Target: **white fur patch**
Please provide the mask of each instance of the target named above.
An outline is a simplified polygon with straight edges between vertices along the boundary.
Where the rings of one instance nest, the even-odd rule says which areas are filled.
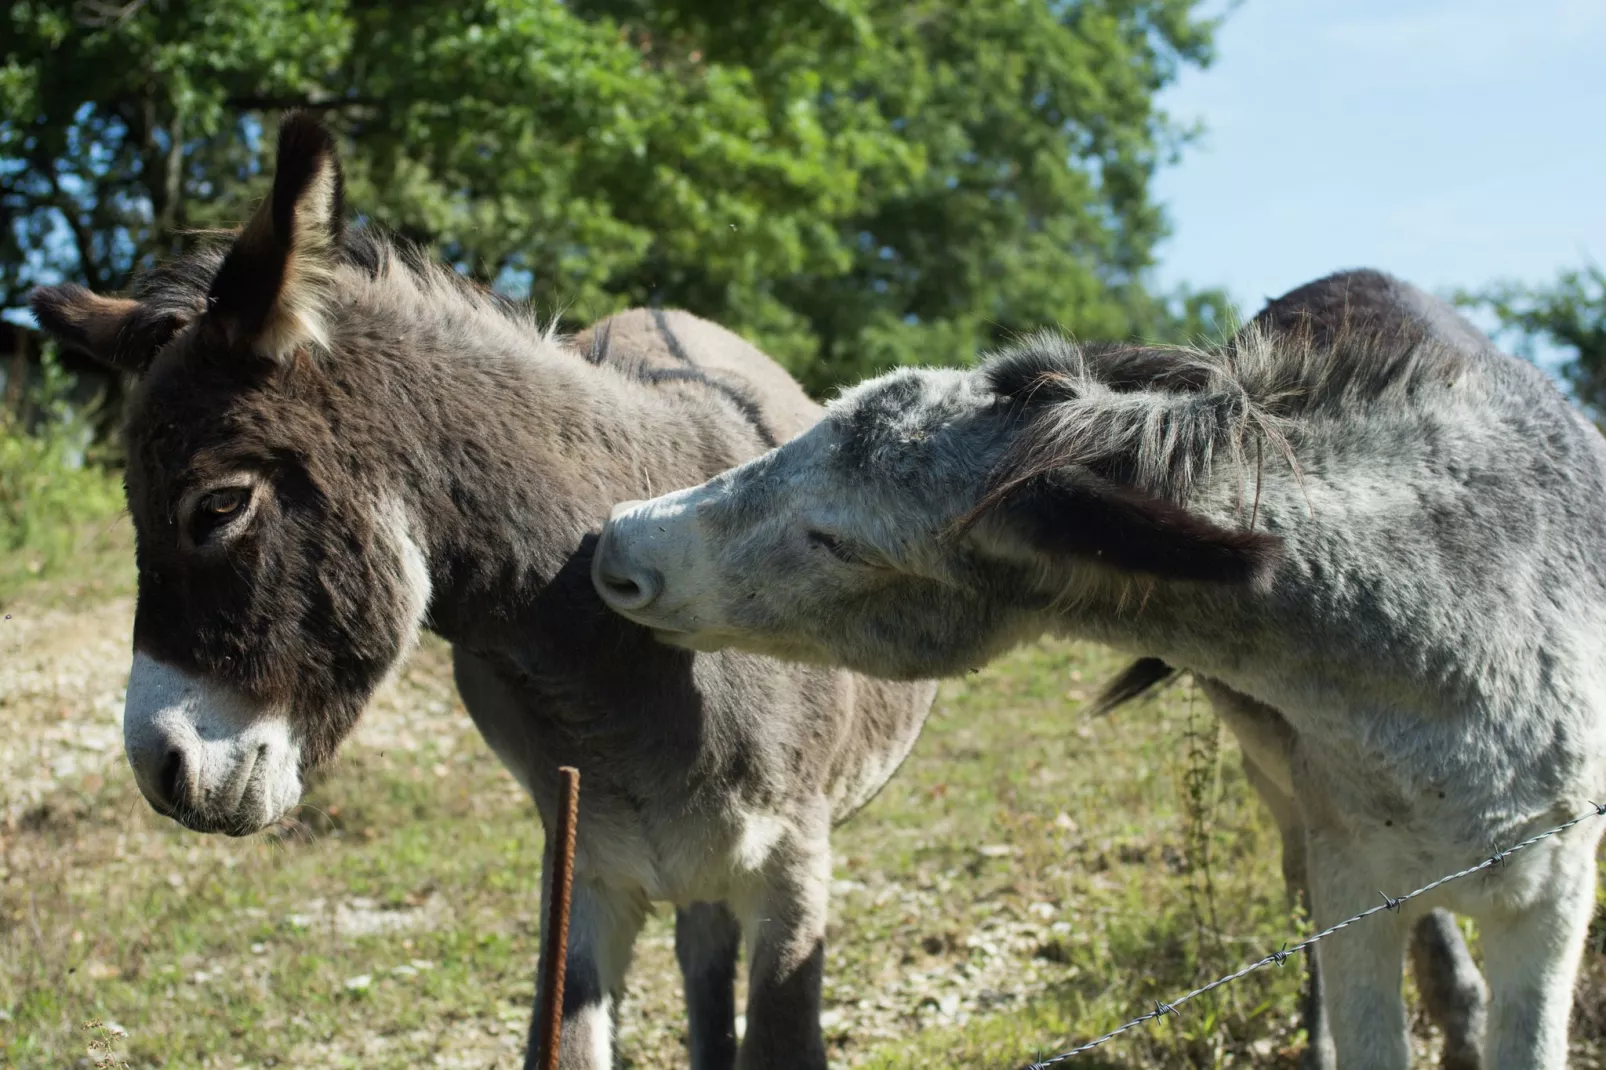
[[[751,872],[759,871],[769,859],[775,848],[787,831],[787,824],[777,817],[767,814],[749,814],[743,816],[740,837],[736,849],[736,863],[741,869]]]
[[[428,560],[423,550],[413,538],[407,512],[401,501],[392,496],[381,501],[375,513],[376,526],[387,536],[400,564],[402,585],[400,610],[408,625],[410,636],[406,642],[409,646],[415,640],[431,601],[432,589]]]
[[[597,1005],[582,1009],[575,1017],[582,1025],[590,1042],[592,1066],[599,1068],[612,1067],[612,996],[604,994]]]
[[[266,707],[226,686],[190,675],[142,653],[135,654],[130,675],[123,721],[125,751],[140,788],[156,806],[172,806],[173,816],[187,824],[209,830],[219,828],[261,828],[275,821],[301,798],[300,749],[284,711]],[[167,799],[161,781],[175,754],[183,765],[175,798]]]

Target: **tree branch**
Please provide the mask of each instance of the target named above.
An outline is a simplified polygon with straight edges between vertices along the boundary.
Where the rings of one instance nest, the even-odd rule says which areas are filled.
[[[353,107],[376,107],[383,103],[380,99],[363,97],[341,98],[326,100],[315,100],[300,97],[245,95],[227,98],[224,105],[237,110],[285,110],[294,109],[316,111],[333,111]]]
[[[105,289],[105,273],[94,259],[93,233],[79,217],[77,203],[62,190],[53,166],[48,166],[42,170],[49,184],[51,195],[47,202],[62,214],[73,236],[80,263],[80,270],[88,287],[99,293]]]

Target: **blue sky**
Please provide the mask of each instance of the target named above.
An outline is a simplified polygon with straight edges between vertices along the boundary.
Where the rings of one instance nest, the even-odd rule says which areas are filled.
[[[1606,263],[1606,0],[1246,0],[1229,13],[1218,37],[1216,62],[1205,71],[1187,71],[1161,102],[1178,119],[1203,121],[1207,132],[1157,180],[1156,196],[1168,206],[1174,235],[1157,250],[1162,284],[1224,285],[1248,314],[1268,297],[1338,268],[1375,265],[1437,292],[1507,277],[1539,282],[1589,258]]]

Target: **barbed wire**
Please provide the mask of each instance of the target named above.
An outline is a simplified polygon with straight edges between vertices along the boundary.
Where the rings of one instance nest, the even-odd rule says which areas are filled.
[[[1183,1004],[1238,980],[1269,965],[1281,965],[1290,958],[1306,951],[1323,939],[1381,912],[1398,910],[1405,903],[1454,881],[1502,865],[1509,856],[1570,829],[1593,817],[1606,816],[1606,804],[1591,803],[1591,809],[1562,824],[1536,834],[1492,855],[1481,862],[1445,876],[1397,898],[1380,892],[1383,902],[1320,931],[1291,947],[1287,945],[1231,973],[1193,990],[1169,1002],[1156,1001],[1154,1009],[1078,1047],[1028,1064],[1025,1070],[1045,1070],[1092,1050],[1123,1034],[1149,1022],[1178,1013]]]

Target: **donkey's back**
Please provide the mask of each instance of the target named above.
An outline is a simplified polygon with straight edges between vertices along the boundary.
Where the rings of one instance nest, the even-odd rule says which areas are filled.
[[[822,410],[781,366],[743,338],[718,325],[678,309],[635,308],[613,315],[575,335],[573,343],[592,363],[614,367],[633,377],[660,384],[684,382],[713,388],[742,409],[771,447],[804,431],[818,420]]]

